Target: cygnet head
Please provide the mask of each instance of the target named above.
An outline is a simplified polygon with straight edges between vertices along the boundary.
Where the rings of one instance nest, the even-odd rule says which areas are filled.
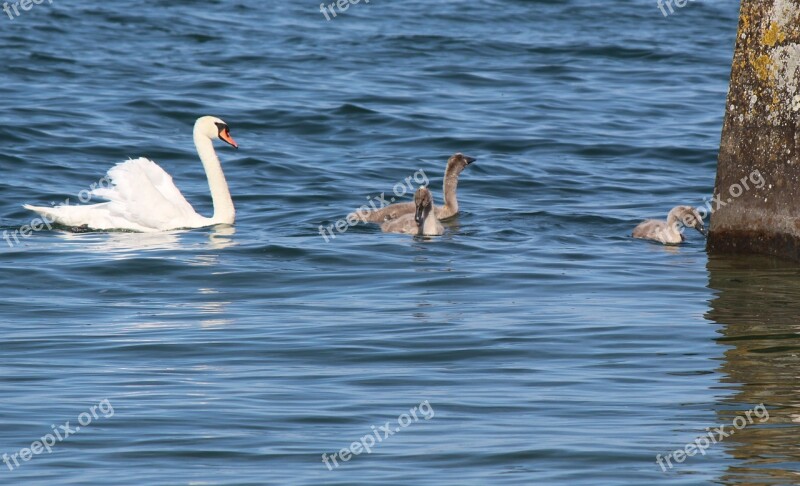
[[[476,161],[478,159],[464,155],[461,153],[456,153],[448,159],[447,168],[447,173],[453,172],[457,174],[459,173],[470,164]]]
[[[699,213],[695,209],[690,206],[678,206],[671,211],[677,220],[686,227],[695,229],[702,234],[706,236],[706,231],[703,224],[703,220]]]
[[[433,208],[433,197],[430,191],[425,187],[421,187],[415,192],[414,199],[416,208],[415,215],[415,221],[421,228],[424,224],[425,220]]]
[[[229,126],[222,120],[216,117],[210,116],[204,116],[197,119],[194,128],[195,134],[200,134],[207,137],[212,140],[218,139],[238,149],[238,145],[231,136]]]

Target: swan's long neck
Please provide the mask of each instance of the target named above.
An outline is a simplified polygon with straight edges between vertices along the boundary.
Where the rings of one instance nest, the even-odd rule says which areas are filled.
[[[438,219],[437,219],[433,210],[433,205],[432,205],[424,210],[423,211],[422,216],[422,220],[421,224],[418,224],[418,235],[429,235],[436,234],[437,225]]]
[[[429,235],[433,235],[437,234],[437,226],[438,221],[435,215],[434,211],[430,211],[428,215],[426,216],[424,224],[422,229],[424,234]]]
[[[680,227],[681,223],[679,217],[680,219],[680,212],[674,209],[668,214],[667,221],[667,229],[669,233],[672,237],[680,236]]]
[[[212,198],[214,212],[212,219],[215,224],[233,224],[235,219],[235,210],[228,186],[219,160],[214,149],[212,141],[206,136],[196,130],[194,131],[194,141],[200,158],[205,169]]]
[[[458,179],[460,171],[458,168],[448,166],[446,170],[443,185],[444,206],[444,210],[441,218],[446,218],[455,214],[458,212],[458,204],[456,195],[457,189]]]

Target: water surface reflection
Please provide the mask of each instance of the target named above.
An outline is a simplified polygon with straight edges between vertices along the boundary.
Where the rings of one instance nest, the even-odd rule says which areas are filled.
[[[735,391],[716,406],[719,423],[730,423],[735,416],[763,402],[769,410],[770,418],[764,425],[755,424],[738,431],[724,442],[728,453],[736,460],[719,479],[725,484],[800,484],[800,449],[798,445],[800,414],[800,395],[796,381],[800,368],[800,266],[794,263],[767,257],[710,255],[708,263],[710,286],[716,293],[706,317],[721,325],[718,343],[727,347],[719,370],[723,375],[723,386]]]

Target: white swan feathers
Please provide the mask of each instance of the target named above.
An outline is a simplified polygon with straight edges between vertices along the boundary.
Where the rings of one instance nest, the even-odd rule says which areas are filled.
[[[116,165],[107,172],[112,186],[96,188],[89,194],[108,201],[91,205],[66,205],[51,207],[24,206],[53,222],[65,226],[98,230],[123,230],[143,232],[156,232],[178,229],[197,228],[221,224],[233,225],[235,218],[234,206],[222,168],[213,146],[213,140],[218,139],[238,148],[230,133],[228,125],[219,118],[204,115],[195,122],[193,133],[195,146],[206,173],[213,203],[214,213],[209,219],[197,213],[174,184],[170,175],[154,162],[145,158],[132,159]]]

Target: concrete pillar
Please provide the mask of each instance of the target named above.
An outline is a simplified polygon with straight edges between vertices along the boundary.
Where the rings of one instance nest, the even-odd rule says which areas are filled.
[[[708,246],[710,251],[770,254],[800,260],[800,0],[742,0],[738,30],[720,149]]]

